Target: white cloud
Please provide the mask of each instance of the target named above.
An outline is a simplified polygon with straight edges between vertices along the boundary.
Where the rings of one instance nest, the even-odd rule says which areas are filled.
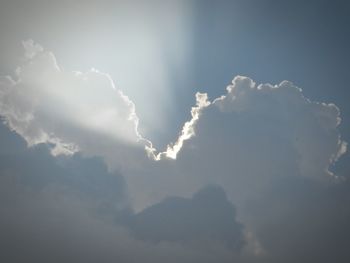
[[[174,144],[167,147],[166,151],[157,153],[150,142],[142,137],[138,131],[138,119],[133,102],[119,90],[115,88],[113,81],[109,75],[93,69],[86,73],[78,72],[66,72],[58,66],[55,56],[50,52],[46,51],[32,40],[23,41],[25,53],[22,65],[17,68],[15,78],[8,76],[1,77],[0,98],[0,112],[9,126],[26,140],[29,146],[41,143],[51,143],[56,146],[51,150],[54,155],[74,153],[79,150],[92,155],[103,155],[113,163],[117,146],[133,144],[128,148],[136,148],[137,154],[143,154],[144,147],[150,158],[154,160],[159,160],[168,158],[175,159],[184,142],[194,136],[193,127],[198,119],[202,109],[209,105],[206,94],[196,93],[197,105],[191,109],[192,119],[185,123],[181,134]],[[118,165],[112,165],[115,169]]]
[[[90,149],[95,143],[96,138],[101,139],[101,143],[112,142],[121,142],[134,145],[147,143],[137,132],[138,121],[134,105],[121,91],[116,89],[110,76],[93,69],[86,73],[76,72],[67,72],[59,68],[52,52],[44,51],[41,46],[31,40],[22,42],[26,52],[25,59],[21,66],[17,68],[15,79],[8,77],[1,77],[0,100],[0,111],[8,125],[25,139],[29,145],[45,142],[56,144],[53,153],[58,154]],[[92,150],[91,154],[98,154]]]

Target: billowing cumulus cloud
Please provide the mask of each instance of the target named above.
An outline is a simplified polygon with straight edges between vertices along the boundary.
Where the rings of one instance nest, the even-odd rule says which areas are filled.
[[[341,140],[338,128],[340,122],[339,109],[333,104],[313,102],[303,96],[302,91],[291,83],[286,81],[274,86],[269,84],[257,85],[247,77],[237,76],[227,88],[227,93],[209,103],[203,94],[205,104],[199,108],[199,115],[185,124],[184,129],[191,131],[191,139],[181,140],[184,135],[184,131],[180,136],[181,146],[175,162],[165,160],[147,171],[148,178],[139,175],[136,179],[132,178],[131,188],[135,185],[143,186],[143,191],[150,193],[147,198],[138,198],[143,202],[148,199],[163,197],[169,194],[182,194],[187,196],[196,189],[206,184],[217,183],[224,187],[233,202],[242,202],[257,195],[274,180],[281,176],[300,176],[322,181],[333,181],[342,180],[330,172],[329,168],[346,150],[346,143]],[[154,180],[147,180],[153,176]]]
[[[289,82],[285,81],[275,87],[269,84],[257,85],[249,78],[238,76],[227,89],[226,94],[210,102],[207,94],[196,93],[197,105],[191,109],[192,118],[185,123],[178,139],[163,152],[158,153],[151,143],[140,135],[137,129],[138,120],[133,103],[120,91],[115,89],[113,82],[108,75],[95,70],[85,73],[67,72],[59,68],[53,54],[44,50],[41,46],[30,41],[23,42],[26,54],[22,64],[17,70],[17,77],[1,77],[0,111],[8,126],[22,136],[30,146],[44,142],[53,144],[52,151],[55,154],[79,151],[85,154],[103,156],[111,168],[123,170],[132,191],[138,193],[132,198],[149,204],[171,194],[189,195],[206,184],[217,183],[225,187],[231,198],[243,199],[255,193],[274,178],[283,175],[291,175],[317,178],[327,180],[333,176],[328,169],[346,150],[346,144],[341,139],[337,128],[340,122],[339,110],[335,105],[313,102],[304,97],[301,90]],[[154,189],[155,184],[160,186]]]
[[[339,111],[336,105],[313,102],[303,96],[301,90],[289,82],[285,81],[278,85],[274,86],[267,84],[257,86],[250,78],[238,76],[234,79],[232,83],[227,89],[227,94],[213,101],[212,105],[204,110],[201,117],[194,128],[196,135],[192,140],[185,144],[179,157],[184,165],[190,165],[187,160],[195,161],[198,165],[199,174],[211,180],[210,176],[215,175],[215,180],[220,180],[225,186],[232,180],[241,180],[239,185],[245,181],[247,188],[261,187],[266,180],[283,175],[290,175],[310,177],[329,180],[332,174],[328,169],[346,149],[346,144],[341,140],[337,127],[340,122]]]
[[[266,122],[265,126],[271,126],[272,129],[279,129],[280,137],[284,137],[295,151],[298,156],[298,169],[302,176],[319,176],[325,174],[331,174],[328,170],[329,165],[335,161],[346,149],[346,144],[340,140],[340,136],[337,127],[340,123],[339,110],[334,104],[329,104],[313,102],[305,98],[302,94],[302,90],[293,85],[291,82],[285,81],[278,85],[274,86],[267,84],[257,86],[251,79],[237,76],[227,90],[227,95],[215,100],[214,103],[222,112],[235,114],[247,115],[248,118],[253,116]],[[258,123],[256,127],[262,127],[264,123]]]
[[[67,72],[59,68],[54,55],[28,40],[24,45],[26,53],[22,64],[13,77],[0,77],[0,113],[5,123],[14,133],[1,126],[0,154],[2,222],[0,227],[6,235],[1,241],[7,249],[7,257],[13,256],[15,247],[21,246],[21,255],[40,262],[51,261],[53,254],[58,262],[65,261],[144,262],[268,262],[328,262],[332,259],[345,263],[349,241],[349,183],[331,172],[330,168],[346,150],[346,144],[341,138],[338,129],[341,120],[339,108],[332,104],[314,102],[304,97],[301,89],[286,80],[277,85],[264,84],[257,85],[249,77],[236,76],[223,96],[209,101],[208,94],[196,93],[196,104],[191,110],[191,118],[184,124],[179,136],[164,152],[156,150],[138,131],[138,120],[134,104],[115,87],[110,77],[95,70],[85,73]],[[208,185],[217,185],[213,188],[202,188]],[[93,158],[86,156],[100,156],[104,159]],[[15,133],[24,138],[29,147]],[[73,244],[80,244],[72,252]]]

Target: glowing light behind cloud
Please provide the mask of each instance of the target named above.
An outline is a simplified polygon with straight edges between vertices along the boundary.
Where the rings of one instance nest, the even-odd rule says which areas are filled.
[[[200,116],[201,111],[205,108],[211,104],[208,100],[208,94],[196,92],[196,106],[191,108],[191,114],[192,118],[184,124],[181,132],[178,138],[174,144],[168,144],[166,151],[155,154],[156,149],[146,146],[146,150],[153,159],[158,161],[165,158],[176,159],[177,155],[180,151],[185,141],[188,140],[195,135],[194,127],[196,123]]]
[[[111,7],[110,11],[103,10],[104,17],[92,18],[93,21],[83,21],[88,23],[89,30],[81,32],[70,28],[64,34],[69,36],[69,42],[63,43],[67,51],[78,50],[78,54],[73,54],[64,60],[72,63],[74,70],[93,67],[103,72],[108,72],[115,82],[117,88],[123,91],[142,111],[138,110],[143,126],[143,131],[149,134],[153,131],[162,130],[162,127],[167,126],[169,117],[174,111],[175,106],[173,91],[184,88],[179,86],[174,87],[174,74],[185,78],[189,71],[187,66],[191,56],[193,38],[192,33],[192,3],[185,1],[117,1]],[[94,9],[93,14],[99,13],[99,3],[89,3],[88,7],[82,7],[86,13],[90,9]]]

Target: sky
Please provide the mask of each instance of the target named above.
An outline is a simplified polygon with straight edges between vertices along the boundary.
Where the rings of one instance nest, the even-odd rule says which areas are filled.
[[[350,138],[350,110],[348,84],[350,47],[350,5],[345,1],[238,1],[177,0],[119,1],[72,1],[6,0],[0,2],[0,253],[0,262],[126,262],[236,262],[240,263],[309,262],[348,262],[350,239],[350,156],[347,149]]]

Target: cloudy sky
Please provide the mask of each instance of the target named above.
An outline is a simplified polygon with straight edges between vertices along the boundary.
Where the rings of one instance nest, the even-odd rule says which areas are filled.
[[[23,262],[116,262],[121,263],[160,262],[232,262],[243,263],[348,262],[350,257],[350,155],[347,151],[347,144],[350,140],[350,110],[348,84],[350,52],[350,5],[345,1],[239,1],[176,0],[118,1],[75,1],[3,0],[0,6],[0,261],[12,263]]]

